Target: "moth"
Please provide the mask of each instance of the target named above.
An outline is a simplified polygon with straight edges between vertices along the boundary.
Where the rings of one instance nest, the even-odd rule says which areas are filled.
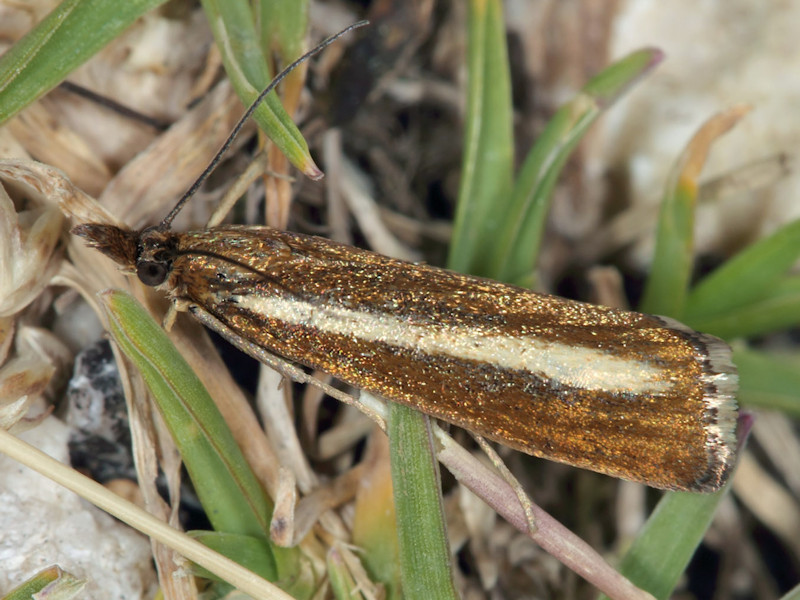
[[[710,492],[722,487],[734,466],[737,441],[736,372],[728,345],[718,338],[694,331],[671,319],[582,303],[422,264],[405,262],[319,238],[264,227],[225,226],[185,233],[171,231],[172,219],[217,163],[246,119],[294,64],[286,68],[254,102],[208,169],[161,224],[137,232],[102,223],[81,224],[72,231],[149,285],[164,291],[179,309],[193,313],[204,324],[242,348],[255,347],[327,373],[344,382],[533,455],[665,489]]]

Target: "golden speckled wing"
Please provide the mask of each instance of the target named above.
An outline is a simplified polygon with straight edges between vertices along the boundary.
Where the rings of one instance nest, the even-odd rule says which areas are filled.
[[[736,442],[735,372],[727,345],[713,336],[697,333],[669,319],[581,303],[423,265],[407,263],[326,240],[267,228],[232,226],[174,236],[174,254],[167,286],[173,298],[201,306],[232,332],[272,352],[330,374],[347,383],[413,407],[527,453],[667,489],[713,490],[722,485],[733,462]]]

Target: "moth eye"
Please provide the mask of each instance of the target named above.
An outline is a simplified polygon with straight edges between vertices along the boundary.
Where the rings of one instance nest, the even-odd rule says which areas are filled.
[[[166,265],[160,262],[146,261],[142,261],[137,264],[137,277],[146,285],[153,286],[157,286],[164,282],[167,276],[168,271]]]

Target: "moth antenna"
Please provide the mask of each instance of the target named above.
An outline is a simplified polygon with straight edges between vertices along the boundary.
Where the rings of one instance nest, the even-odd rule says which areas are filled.
[[[268,94],[273,91],[282,80],[301,63],[317,54],[339,38],[353,30],[369,24],[365,19],[353,24],[337,33],[332,35],[298,58],[278,73],[250,105],[236,124],[228,137],[209,164],[162,221],[158,227],[162,229],[167,229],[185,204],[197,191],[215,169],[245,124]]]

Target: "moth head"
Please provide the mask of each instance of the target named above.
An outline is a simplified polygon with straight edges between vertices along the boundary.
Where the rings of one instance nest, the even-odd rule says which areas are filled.
[[[141,282],[149,286],[155,287],[161,285],[167,278],[172,268],[172,262],[175,255],[176,238],[174,233],[164,226],[159,225],[145,229],[139,234],[137,257],[135,263],[136,273]]]
[[[79,225],[72,229],[72,233],[87,240],[89,246],[98,250],[122,266],[128,271],[136,274],[144,284],[155,287],[164,282],[168,276],[172,266],[172,260],[174,255],[175,235],[167,229],[159,226],[149,228],[139,232],[130,230],[107,224],[90,223]]]

